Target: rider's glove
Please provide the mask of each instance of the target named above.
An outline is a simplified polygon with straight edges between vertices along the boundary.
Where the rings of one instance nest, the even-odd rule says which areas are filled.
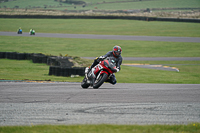
[[[116,68],[117,72],[119,72],[119,68]]]
[[[116,72],[119,72],[120,70],[118,67],[112,71]]]
[[[106,57],[100,56],[97,60],[99,61],[103,61],[105,58]]]
[[[101,56],[98,58],[103,60],[105,57],[103,56]]]

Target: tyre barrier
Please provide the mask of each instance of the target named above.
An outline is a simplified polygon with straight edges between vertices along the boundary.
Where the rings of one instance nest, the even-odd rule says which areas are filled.
[[[55,66],[66,67],[73,67],[74,66],[73,62],[71,62],[68,60],[73,58],[69,57],[64,57],[50,56],[52,57],[48,57],[47,60],[47,64],[51,66]]]
[[[25,60],[31,60],[33,55],[33,53],[24,53],[25,55]]]
[[[70,67],[70,68],[74,66],[74,64],[68,60],[73,58],[67,57],[56,57],[56,61],[59,62],[60,66],[60,67],[64,67],[65,68]]]
[[[17,60],[25,60],[25,53],[17,53]]]
[[[32,60],[34,64],[35,63],[44,63],[48,65],[50,65],[49,70],[49,75],[62,76],[68,76],[75,75],[84,76],[85,74],[85,67],[74,67],[73,68],[74,64],[68,60],[73,58],[69,57],[63,57],[51,56],[47,56],[43,54],[39,53],[26,53],[8,52],[0,52],[0,58],[14,59],[17,60]]]
[[[0,52],[0,58],[14,59],[17,60],[28,60],[32,58],[31,56],[33,55],[28,53],[24,53],[10,52]]]
[[[7,52],[0,52],[0,58],[5,58],[5,53]]]
[[[47,65],[54,66],[60,66],[60,64],[57,60],[57,57],[55,56],[50,56],[52,57],[48,57],[47,60]]]
[[[38,53],[40,54],[34,54],[32,55],[32,59],[33,63],[46,63],[47,65],[47,59],[48,57],[46,55],[42,54]]]
[[[83,76],[85,75],[84,70],[85,72],[85,67],[80,67],[68,68],[56,66],[50,66],[49,69],[49,75],[62,76],[67,77],[72,75],[76,75]]]
[[[10,59],[17,59],[17,53],[15,52],[6,52],[5,57],[5,58]]]

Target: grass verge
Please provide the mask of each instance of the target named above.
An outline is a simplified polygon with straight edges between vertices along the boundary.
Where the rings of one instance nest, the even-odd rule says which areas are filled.
[[[200,57],[200,43],[180,42],[169,42],[147,41],[142,41],[120,40],[114,40],[92,39],[81,39],[59,38],[37,37],[7,36],[0,36],[0,47],[1,47],[0,51],[4,52],[37,53],[51,54],[56,56],[60,54],[64,55],[67,54],[71,56],[88,57],[95,57],[103,55],[108,51],[112,50],[113,46],[118,45],[122,46],[122,56],[125,57]]]
[[[54,76],[50,76],[48,75],[49,71],[49,66],[45,64],[41,63],[32,63],[32,61],[30,60],[14,60],[4,59],[0,59],[0,79],[7,80],[34,80],[53,81],[70,82],[80,82],[82,78],[78,77],[72,77],[74,78],[68,77]]]
[[[0,133],[60,133],[64,132],[69,133],[134,133],[132,132],[137,133],[199,133],[200,131],[200,124],[198,123],[193,123],[195,124],[183,125],[108,125],[104,124],[96,125],[67,125],[69,126],[63,125],[39,125],[33,126],[35,125],[27,126],[0,126]]]
[[[194,65],[190,65],[191,61],[186,61],[183,63],[188,63],[183,65],[180,64],[176,66],[174,66],[180,68],[180,72],[169,71],[140,68],[135,67],[125,66],[122,65],[122,68],[120,72],[116,74],[117,79],[118,83],[170,83],[191,84],[200,84],[200,67],[199,67],[200,61],[197,61],[199,64]],[[45,64],[32,63],[32,61],[27,60],[23,60],[17,61],[19,60],[0,59],[0,79],[11,80],[42,80],[51,81],[72,82],[81,82],[83,78],[84,77],[71,77],[53,76],[49,76],[48,74],[49,70],[49,66]],[[177,63],[175,62],[170,62],[170,61],[167,63]]]
[[[148,36],[168,36],[191,37],[200,37],[200,26],[198,23],[164,22],[151,22],[131,20],[120,20],[98,19],[5,19],[1,18],[0,21],[0,25],[4,25],[0,27],[0,31],[12,31],[17,32],[18,27],[22,27],[23,31],[24,32],[28,32],[31,28],[35,29],[36,33],[60,33],[81,34],[90,34],[113,35],[125,35]]]

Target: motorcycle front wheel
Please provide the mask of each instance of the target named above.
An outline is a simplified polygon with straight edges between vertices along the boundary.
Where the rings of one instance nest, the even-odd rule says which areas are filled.
[[[102,73],[104,74],[101,74],[99,78],[95,80],[95,82],[93,86],[94,89],[97,89],[107,80],[108,76],[106,73]]]

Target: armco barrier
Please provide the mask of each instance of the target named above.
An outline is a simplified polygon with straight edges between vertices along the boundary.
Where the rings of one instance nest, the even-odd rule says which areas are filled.
[[[19,60],[32,60],[34,64],[35,63],[44,63],[48,65],[50,65],[49,70],[49,75],[61,76],[65,76],[65,77],[69,76],[74,75],[84,76],[85,67],[72,67],[74,64],[67,59],[69,59],[72,57],[63,57],[51,56],[47,56],[43,54],[39,53],[26,53],[8,52],[0,52],[0,56],[1,60],[3,58]],[[53,66],[56,65],[58,66]]]

